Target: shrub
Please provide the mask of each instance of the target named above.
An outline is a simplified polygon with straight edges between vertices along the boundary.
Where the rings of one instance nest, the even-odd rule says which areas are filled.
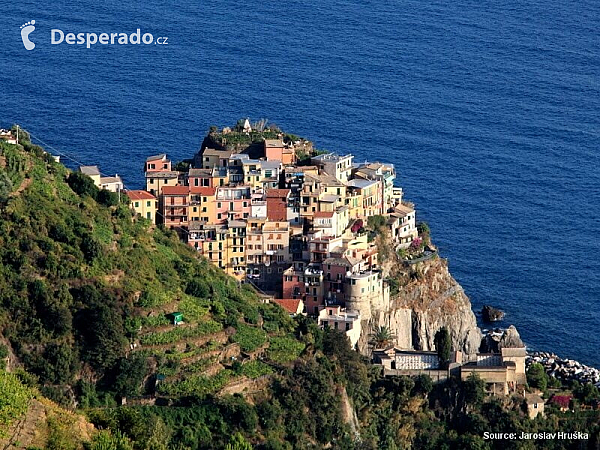
[[[103,249],[102,244],[91,236],[87,235],[82,238],[81,246],[81,250],[85,257],[88,262],[92,262],[96,258],[102,254]]]
[[[98,194],[98,189],[90,177],[80,172],[73,172],[67,177],[67,182],[71,188],[74,192],[81,196],[88,196],[92,198],[96,199]]]
[[[376,215],[372,216],[369,216],[367,220],[367,226],[373,230],[378,230],[385,226],[386,221],[385,217],[384,217],[380,215]]]
[[[97,201],[105,206],[109,207],[118,205],[119,201],[118,195],[116,193],[109,191],[105,189],[101,189],[97,195]]]

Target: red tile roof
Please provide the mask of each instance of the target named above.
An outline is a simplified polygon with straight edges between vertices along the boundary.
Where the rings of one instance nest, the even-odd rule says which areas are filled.
[[[187,186],[164,186],[162,189],[162,194],[167,195],[187,195],[189,192],[189,187]]]
[[[298,313],[299,307],[301,300],[299,299],[274,299],[273,301],[278,304],[283,308],[290,314],[294,314]]]
[[[280,197],[287,197],[290,193],[290,189],[270,189],[266,191],[266,196],[267,198]]]
[[[335,212],[318,211],[313,214],[314,219],[315,218],[329,218],[333,217],[334,213]]]
[[[150,193],[143,190],[130,190],[126,192],[126,194],[131,200],[155,200],[156,198],[155,196]]]
[[[204,196],[214,196],[217,188],[216,187],[194,186],[190,186],[190,192],[194,194],[198,194]]]

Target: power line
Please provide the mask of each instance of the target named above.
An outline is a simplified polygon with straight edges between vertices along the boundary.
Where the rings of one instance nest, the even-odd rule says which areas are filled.
[[[57,149],[36,136],[29,132],[28,132],[30,137],[34,139],[45,147],[52,150],[57,154],[81,166],[88,166],[91,164],[86,164],[78,160],[64,152]],[[178,226],[174,226],[172,227],[182,231],[190,235],[190,231]],[[124,183],[122,177],[121,179],[122,184],[126,191],[132,190]],[[163,215],[157,208],[156,214],[163,218],[164,221],[166,215]],[[98,173],[102,176],[108,177],[109,175],[100,171],[100,168]]]

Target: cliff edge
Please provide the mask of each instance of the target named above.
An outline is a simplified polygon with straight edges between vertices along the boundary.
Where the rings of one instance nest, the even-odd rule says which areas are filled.
[[[436,333],[441,327],[446,327],[451,335],[453,348],[469,354],[477,353],[483,336],[477,325],[470,301],[462,288],[449,272],[447,260],[435,256],[428,260],[410,264],[402,262],[396,255],[392,255],[382,264],[384,275],[391,285],[390,301],[379,305],[373,305],[363,324],[363,334],[359,343],[360,350],[365,353],[368,349],[368,336],[371,330],[378,326],[387,326],[396,337],[396,344],[399,348],[431,351],[435,351],[434,338]]]

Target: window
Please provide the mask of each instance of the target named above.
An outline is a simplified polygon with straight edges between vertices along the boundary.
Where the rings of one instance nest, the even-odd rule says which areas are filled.
[[[349,331],[350,329],[350,324],[348,323],[346,323],[345,328],[346,331]]]
[[[221,208],[222,206],[221,202],[218,202],[217,205],[218,208]]]
[[[138,208],[140,205],[140,203],[136,201],[135,203],[135,207]]]
[[[150,220],[152,219],[151,212],[147,212],[146,217],[146,218]]]

